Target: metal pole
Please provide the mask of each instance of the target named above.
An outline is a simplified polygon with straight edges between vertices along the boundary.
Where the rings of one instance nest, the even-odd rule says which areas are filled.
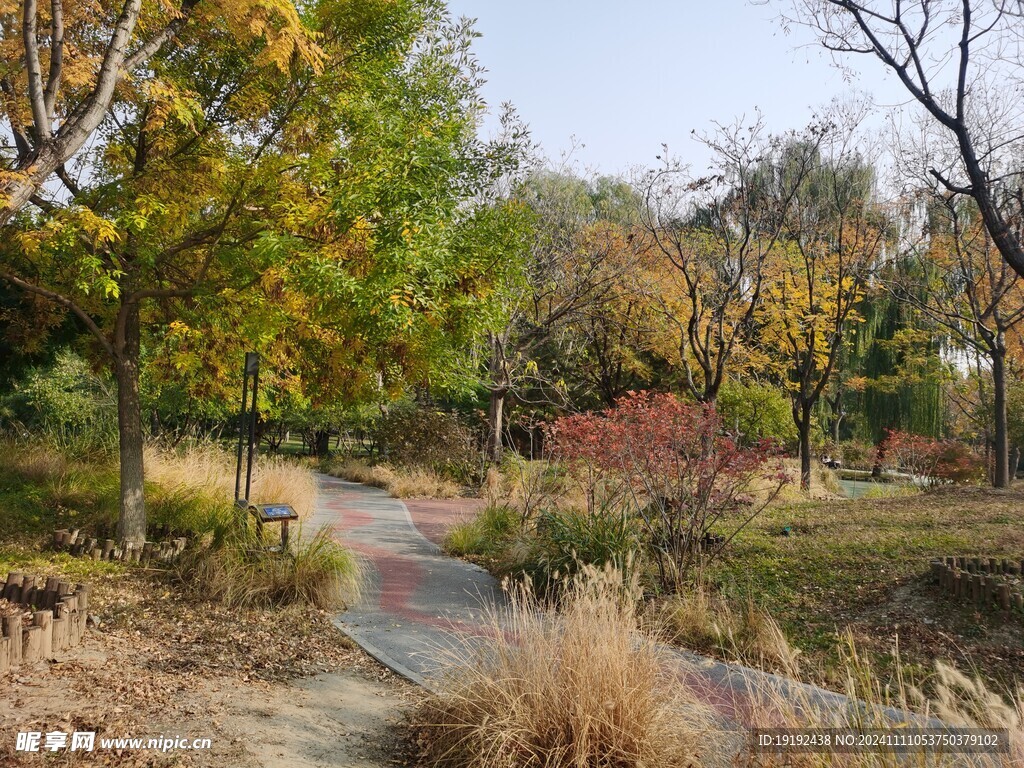
[[[255,433],[257,414],[258,391],[259,381],[259,361],[257,353],[251,353],[255,360],[253,377],[252,402],[252,406],[251,417],[249,425],[249,437],[245,495],[246,500],[250,499],[252,474],[255,446]]]
[[[235,501],[237,502],[240,497],[242,466],[243,449],[245,444],[245,438],[247,414],[248,366],[249,365],[245,365],[243,371],[243,377],[242,400],[241,404],[238,441],[235,492]]]

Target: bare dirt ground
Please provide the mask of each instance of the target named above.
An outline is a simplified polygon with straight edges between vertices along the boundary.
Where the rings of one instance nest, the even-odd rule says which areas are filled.
[[[240,740],[254,758],[254,764],[266,768],[372,768],[405,764],[404,758],[395,748],[396,736],[401,730],[402,712],[417,692],[393,681],[370,675],[364,670],[347,670],[341,673],[323,675],[286,684],[257,685],[256,697],[240,697],[232,692],[213,697]]]
[[[197,768],[329,768],[333,767],[374,768],[403,764],[401,720],[420,694],[414,686],[396,678],[357,649],[332,625],[327,614],[305,610],[233,612],[183,599],[156,579],[130,574],[95,584],[92,611],[102,620],[78,648],[45,662],[16,668],[0,684],[0,764],[6,768],[29,766],[193,766]],[[96,731],[97,741],[94,752],[61,750],[52,754],[15,751],[18,731]],[[211,749],[159,751],[144,749],[100,749],[100,737],[161,737],[210,738]]]

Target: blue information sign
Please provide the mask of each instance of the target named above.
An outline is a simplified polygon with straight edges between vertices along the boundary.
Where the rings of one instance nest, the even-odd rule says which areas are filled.
[[[251,512],[262,522],[297,520],[299,517],[296,511],[290,505],[280,504],[258,504],[250,507]]]

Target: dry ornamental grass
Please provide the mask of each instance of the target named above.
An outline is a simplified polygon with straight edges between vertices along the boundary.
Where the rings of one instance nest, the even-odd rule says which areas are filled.
[[[1007,732],[1010,750],[1006,753],[959,754],[951,751],[902,751],[882,743],[870,751],[844,752],[832,747],[809,753],[763,753],[745,752],[738,756],[736,765],[755,768],[957,768],[970,765],[974,768],[1018,768],[1024,764],[1024,689],[1005,698],[990,689],[979,679],[972,679],[941,661],[936,663],[932,694],[928,695],[902,675],[897,652],[897,675],[894,681],[885,682],[857,647],[852,637],[847,635],[840,648],[841,664],[846,676],[844,694],[858,705],[841,707],[818,700],[811,689],[790,685],[780,686],[764,685],[752,699],[749,714],[749,725],[756,728],[841,729],[855,734],[878,730],[889,730],[912,725],[920,727],[982,728]]]
[[[395,468],[385,464],[370,465],[363,461],[355,459],[347,459],[331,466],[328,473],[345,480],[384,489],[394,498],[410,498],[443,499],[460,497],[462,489],[459,485],[429,470],[415,467],[409,468]]]
[[[424,764],[452,768],[512,768],[517,765],[544,768],[588,768],[595,766],[678,768],[697,764],[710,719],[708,710],[686,699],[684,690],[663,672],[667,657],[652,636],[638,631],[634,615],[636,584],[624,586],[619,572],[588,568],[567,587],[559,611],[541,605],[527,589],[517,588],[507,614],[492,613],[489,624],[491,639],[474,641],[453,653],[451,674],[439,696],[426,703],[418,714],[417,725]]]
[[[154,446],[147,446],[145,454],[146,478],[168,490],[190,490],[229,499],[233,497],[236,467],[234,455],[208,444],[192,446],[183,451],[164,450]],[[251,500],[255,503],[286,503],[294,507],[303,520],[312,515],[316,498],[315,481],[308,467],[278,456],[260,455],[254,467]]]

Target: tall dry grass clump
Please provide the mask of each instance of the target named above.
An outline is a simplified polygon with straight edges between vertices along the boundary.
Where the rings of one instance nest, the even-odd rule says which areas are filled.
[[[418,468],[411,468],[400,472],[396,472],[393,480],[387,487],[388,493],[397,498],[419,498],[440,499],[457,498],[461,492],[461,486],[429,470]]]
[[[65,475],[69,468],[69,461],[63,453],[43,444],[9,442],[5,440],[0,443],[0,462],[6,470],[16,473],[28,481],[40,482]]]
[[[386,489],[394,477],[393,471],[385,465],[371,465],[363,460],[348,458],[332,464],[328,469],[328,473],[347,481],[380,488]]]
[[[171,492],[187,491],[214,498],[232,499],[234,492],[236,465],[236,456],[212,444],[195,444],[180,450],[163,449],[153,445],[147,446],[144,459],[147,479]],[[259,455],[253,469],[251,501],[255,503],[285,503],[294,507],[302,519],[308,518],[314,510],[316,495],[315,479],[307,467],[279,456]]]
[[[938,661],[936,665],[936,680],[935,692],[930,701],[930,708],[939,719],[947,723],[960,726],[993,729],[1004,729],[1009,732],[1010,752],[1003,764],[1010,766],[1024,766],[1024,687],[1019,687],[1007,698],[989,689],[980,678],[971,678],[948,664]],[[926,698],[917,690],[914,695],[919,699]]]
[[[1006,698],[989,689],[980,679],[968,677],[944,662],[937,661],[930,694],[905,677],[897,648],[895,652],[895,679],[887,680],[880,676],[866,656],[860,653],[851,635],[847,634],[839,646],[840,665],[845,675],[845,705],[825,700],[815,689],[794,684],[764,685],[752,696],[748,724],[753,728],[836,728],[855,733],[916,727],[983,728],[1009,733],[1010,753],[956,754],[949,752],[901,752],[893,747],[880,746],[868,752],[845,752],[827,748],[811,753],[757,753],[751,748],[737,757],[736,765],[764,768],[953,768],[968,765],[974,768],[1018,768],[1024,764],[1024,688]]]
[[[637,630],[634,612],[638,591],[635,581],[623,587],[621,574],[612,569],[600,570],[588,567],[567,586],[558,610],[541,604],[526,586],[515,589],[507,613],[493,613],[490,623],[491,639],[477,638],[453,654],[452,666],[441,693],[422,706],[416,717],[425,764],[453,768],[509,768],[516,765],[544,768],[589,768],[593,766],[672,768],[695,765],[709,718],[707,711],[683,699],[683,689],[662,672],[667,658],[652,636]]]
[[[458,484],[428,469],[417,467],[395,467],[385,464],[371,465],[363,461],[349,458],[328,467],[328,473],[345,480],[384,489],[394,498],[433,498],[442,499],[459,497],[462,489]]]
[[[694,651],[714,655],[721,654],[747,665],[774,670],[793,677],[799,674],[799,649],[793,647],[776,621],[764,610],[748,599],[737,608],[699,583],[692,588],[666,598],[649,603],[644,614],[644,621],[656,634],[672,644]]]
[[[361,569],[357,556],[334,540],[329,529],[325,527],[309,537],[298,536],[287,553],[265,551],[266,531],[262,542],[255,526],[240,527],[233,524],[215,533],[199,546],[186,551],[175,567],[179,579],[193,588],[201,597],[238,608],[267,608],[298,604],[325,610],[340,610],[359,597],[361,585]]]

